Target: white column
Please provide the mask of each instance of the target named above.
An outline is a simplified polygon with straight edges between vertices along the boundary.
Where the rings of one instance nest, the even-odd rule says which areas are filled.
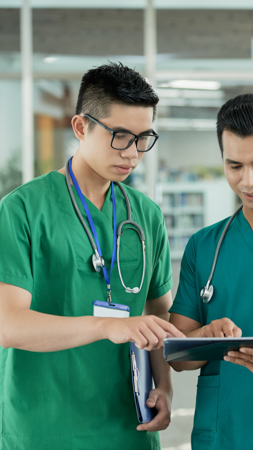
[[[144,13],[144,52],[146,59],[146,76],[149,82],[155,90],[155,82],[156,60],[157,46],[156,35],[157,37],[156,22],[156,11],[154,7],[154,0],[146,0],[146,7]],[[157,178],[158,158],[158,144],[157,142],[152,150],[146,154],[144,159],[146,167],[145,181],[148,189],[147,194],[152,200],[156,201],[156,182]],[[155,123],[154,126],[155,129]]]
[[[21,54],[22,76],[22,182],[24,183],[34,178],[34,136],[33,113],[33,85],[32,62],[32,14],[29,0],[22,0],[20,23],[21,35]]]

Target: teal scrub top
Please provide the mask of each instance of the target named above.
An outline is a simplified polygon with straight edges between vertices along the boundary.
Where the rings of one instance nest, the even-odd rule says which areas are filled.
[[[211,269],[215,250],[220,236],[228,219],[206,228],[193,235],[188,244],[182,261],[179,288],[175,299],[170,311],[190,318],[200,322],[202,327],[213,320],[225,317],[229,318],[242,329],[242,336],[253,336],[253,321],[251,320],[253,308],[253,232],[241,209],[231,224],[221,246],[212,282],[214,293],[212,300],[207,304],[203,303],[199,295],[201,289],[207,282]],[[202,450],[219,449],[226,450],[253,449],[253,435],[252,431],[253,411],[253,373],[244,367],[227,362],[210,361],[201,369],[201,373],[198,379],[196,405],[192,438],[192,450]]]
[[[136,432],[138,424],[132,392],[130,369],[129,344],[116,345],[106,340],[80,347],[57,352],[38,353],[14,349],[0,349],[0,403],[1,450],[93,450],[160,449],[158,433]],[[106,300],[106,285],[102,271],[96,274],[91,263],[92,249],[87,236],[74,210],[66,185],[65,177],[57,171],[53,171],[22,186],[4,198],[0,205],[0,281],[21,287],[32,294],[31,309],[43,313],[66,316],[93,315],[93,300]],[[165,294],[172,286],[169,246],[163,217],[158,206],[144,195],[125,185],[130,202],[133,220],[140,224],[146,236],[146,271],[143,287],[139,294],[127,294],[121,284],[116,263],[111,276],[112,300],[129,306],[131,316],[141,315],[146,301],[150,301]],[[137,233],[126,229],[121,239],[120,257],[123,279],[127,286],[139,286],[142,274],[142,247]],[[95,224],[106,265],[109,271],[113,245],[113,234],[111,188],[109,189],[101,212],[86,198]],[[117,224],[127,218],[126,204],[119,188],[115,186],[117,214]],[[73,186],[74,194],[80,209],[86,218],[80,199]]]

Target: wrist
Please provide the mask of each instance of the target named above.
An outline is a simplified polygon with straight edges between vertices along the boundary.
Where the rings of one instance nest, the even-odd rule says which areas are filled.
[[[112,342],[117,343],[121,343],[121,332],[122,334],[121,326],[120,322],[125,319],[109,317],[102,317],[104,318],[99,318],[100,320],[98,326],[100,330],[101,335],[101,339],[106,339],[111,341]]]
[[[97,338],[96,340],[100,340],[109,339],[109,335],[110,325],[111,318],[101,317],[93,317],[94,321],[94,330],[96,334]]]
[[[165,396],[169,396],[172,400],[173,394],[173,388],[171,383],[160,383],[157,387],[156,385],[156,389],[158,389],[162,391],[167,395]]]

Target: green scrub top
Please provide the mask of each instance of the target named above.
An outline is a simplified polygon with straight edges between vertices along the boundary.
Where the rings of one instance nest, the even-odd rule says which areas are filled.
[[[136,432],[138,424],[132,391],[130,369],[129,344],[116,345],[106,339],[86,346],[57,352],[39,353],[12,349],[0,349],[0,402],[1,450],[119,450],[160,449],[158,433]],[[0,281],[24,288],[32,294],[31,309],[43,313],[66,316],[93,315],[93,300],[106,300],[106,285],[102,271],[96,274],[91,263],[92,247],[74,210],[66,185],[65,176],[54,171],[20,187],[1,201],[0,220]],[[150,301],[165,294],[172,286],[169,246],[163,217],[158,206],[144,195],[125,186],[130,201],[133,219],[143,228],[146,238],[146,271],[143,287],[139,294],[128,294],[121,285],[116,262],[111,277],[112,301],[130,306],[130,316],[142,315],[146,299]],[[142,274],[142,247],[137,233],[126,229],[121,239],[120,257],[123,279],[127,286],[139,286]],[[104,259],[109,270],[113,244],[113,234],[111,188],[109,189],[101,212],[86,198],[96,227]],[[117,214],[117,224],[127,218],[126,204],[119,188],[115,186]],[[86,218],[80,199],[73,187],[78,206]]]
[[[212,282],[215,291],[210,303],[205,304],[199,295],[201,289],[207,282],[211,269],[215,250],[220,236],[228,219],[222,221],[195,234],[189,241],[182,261],[179,288],[174,302],[171,311],[198,321],[204,326],[213,320],[225,317],[229,318],[242,329],[242,336],[253,336],[253,321],[251,320],[253,307],[253,233],[241,210],[231,224],[221,246]],[[210,361],[201,369],[201,373],[198,379],[196,405],[192,438],[192,450],[202,450],[219,449],[226,450],[253,449],[253,435],[252,431],[253,409],[253,373],[244,367],[235,365],[224,361]]]

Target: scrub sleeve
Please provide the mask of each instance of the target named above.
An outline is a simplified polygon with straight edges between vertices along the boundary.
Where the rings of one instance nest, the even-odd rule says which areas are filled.
[[[241,210],[230,226],[221,247],[212,282],[214,293],[212,300],[207,304],[203,303],[199,295],[201,289],[206,283],[211,270],[215,250],[220,236],[228,220],[228,218],[210,227],[205,228],[192,236],[188,243],[182,260],[179,287],[173,304],[170,311],[183,315],[199,322],[201,326],[208,324],[213,320],[228,317],[242,329],[243,336],[253,336],[253,324],[248,318],[252,315],[253,297],[252,272],[253,268],[253,233]],[[210,361],[202,368],[198,379],[196,405],[192,438],[192,450],[237,450],[242,448],[253,449],[252,418],[253,384],[253,374],[245,368],[223,361]]]
[[[1,432],[0,449],[23,450],[119,450],[160,449],[158,433],[136,432],[138,424],[132,392],[129,351],[129,344],[116,345],[105,340],[73,349],[57,352],[40,353],[0,348],[0,422]],[[98,274],[93,269],[91,263],[92,248],[73,208],[63,175],[54,171],[22,186],[4,198],[0,204],[0,281],[18,286],[30,292],[32,296],[31,309],[43,313],[64,316],[92,315],[92,304],[94,300],[106,300],[106,287],[102,272]],[[147,267],[143,287],[139,294],[127,294],[121,285],[116,264],[111,276],[112,301],[129,305],[131,317],[142,314],[146,299],[150,301],[165,294],[172,286],[169,246],[163,217],[158,206],[142,194],[125,186],[130,201],[133,219],[143,227],[146,238],[146,253]],[[139,286],[142,273],[142,249],[137,233],[130,229],[124,232],[121,239],[120,257],[122,274],[126,285]],[[110,266],[113,237],[111,190],[109,190],[101,212],[86,198],[96,227],[106,265]],[[127,218],[126,206],[121,191],[116,187],[117,224]],[[83,211],[79,197],[73,188],[79,208]]]

